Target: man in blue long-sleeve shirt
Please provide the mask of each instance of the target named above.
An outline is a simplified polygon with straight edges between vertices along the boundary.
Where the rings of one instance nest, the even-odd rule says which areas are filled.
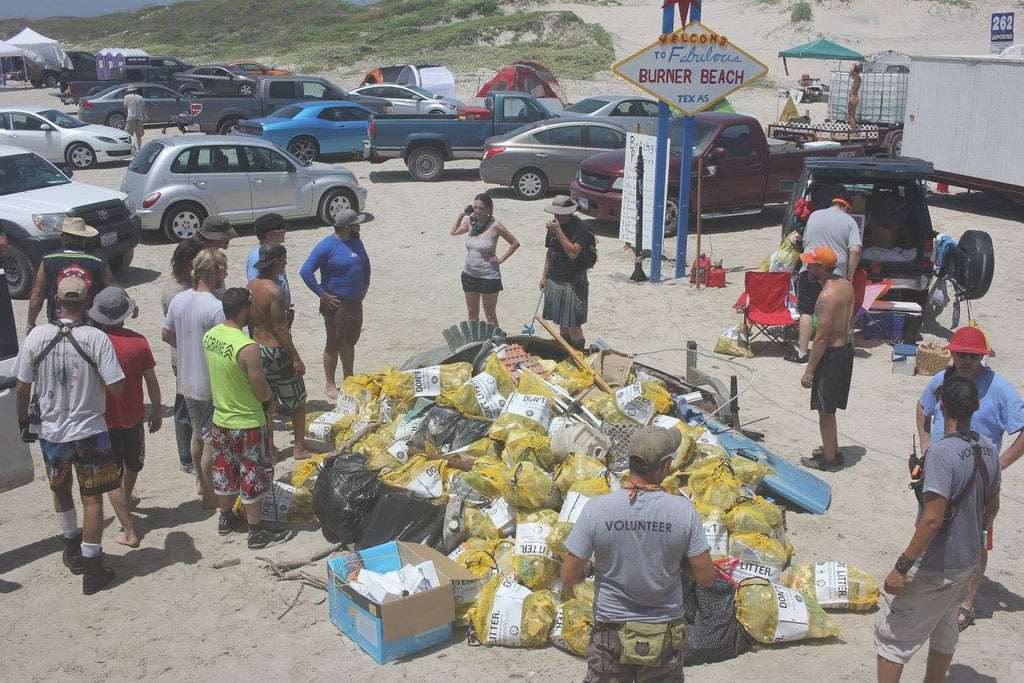
[[[338,213],[335,220],[335,233],[317,243],[299,272],[303,281],[321,300],[320,311],[325,320],[326,341],[323,359],[325,375],[325,393],[333,400],[339,395],[335,377],[339,355],[342,363],[343,379],[353,374],[354,350],[362,329],[362,302],[369,287],[371,271],[370,262],[360,238],[360,224],[367,221],[367,215],[347,209]],[[320,275],[319,283],[314,273],[318,271]]]

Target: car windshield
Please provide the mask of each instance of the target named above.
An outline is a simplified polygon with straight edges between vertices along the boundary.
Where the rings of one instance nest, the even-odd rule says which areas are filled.
[[[61,128],[70,129],[82,127],[88,125],[82,121],[57,110],[50,109],[38,112],[38,115]]]
[[[718,127],[709,123],[699,121],[695,121],[693,135],[693,144],[694,154],[697,155],[707,146],[712,136]],[[671,149],[672,153],[677,155],[681,154],[681,149],[684,132],[684,119],[680,118],[671,122],[669,135],[671,142]]]
[[[303,108],[295,105],[290,105],[281,108],[270,115],[271,118],[287,119],[291,119],[293,118],[303,111]]]
[[[8,156],[0,158],[0,195],[6,195],[49,187],[69,184],[69,179],[55,167],[34,153],[27,153]]]
[[[426,98],[431,99],[439,99],[438,96],[431,92],[420,87],[412,85],[404,85],[404,87]]]
[[[599,109],[607,103],[607,101],[594,98],[587,98],[565,108],[563,111],[568,112],[584,114],[591,114]]]

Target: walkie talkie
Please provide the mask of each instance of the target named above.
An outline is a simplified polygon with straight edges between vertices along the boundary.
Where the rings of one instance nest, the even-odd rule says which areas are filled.
[[[912,441],[912,452],[908,460],[908,467],[910,475],[910,481],[909,488],[914,491],[915,495],[923,505],[923,496],[924,462],[924,457],[918,455],[916,445],[916,433]]]

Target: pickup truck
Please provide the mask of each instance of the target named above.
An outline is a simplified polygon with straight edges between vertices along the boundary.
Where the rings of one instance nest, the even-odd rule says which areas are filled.
[[[479,159],[483,157],[485,139],[489,137],[503,134],[527,124],[557,117],[535,98],[528,94],[513,92],[492,92],[487,95],[484,105],[491,113],[489,119],[465,115],[377,116],[370,126],[370,141],[364,155],[373,163],[381,163],[389,159],[400,158],[405,162],[413,178],[418,181],[437,181],[442,177],[444,162],[457,159]]]
[[[194,121],[202,132],[213,134],[231,134],[241,120],[258,119],[267,116],[283,106],[297,102],[326,100],[355,102],[379,114],[390,112],[390,103],[382,98],[350,93],[323,78],[308,76],[269,76],[259,78],[255,94],[249,97],[213,96],[189,98]]]
[[[66,67],[60,74],[59,79],[59,86],[62,91],[67,83],[74,80],[93,80],[97,79],[95,59],[95,55],[89,52],[73,50],[66,50],[65,52],[71,63],[71,68]]]
[[[760,212],[766,204],[789,202],[791,193],[781,186],[796,180],[807,157],[864,157],[863,147],[856,145],[801,148],[793,143],[768,139],[757,120],[748,116],[725,112],[705,112],[697,115],[694,127],[694,154],[691,175],[691,213],[696,211],[698,167],[702,157],[704,166],[702,217],[711,218]],[[577,202],[582,213],[600,220],[618,222],[621,206],[625,151],[616,150],[590,157],[581,164],[569,192]],[[670,134],[671,150],[668,194],[665,211],[665,234],[670,237],[676,233],[681,160],[680,153],[685,117],[676,117],[671,122]]]
[[[124,66],[111,69],[111,78],[104,80],[71,80],[63,84],[61,90],[50,95],[58,98],[66,105],[77,104],[79,99],[121,83],[155,83],[169,87],[175,70],[171,68],[150,66]]]

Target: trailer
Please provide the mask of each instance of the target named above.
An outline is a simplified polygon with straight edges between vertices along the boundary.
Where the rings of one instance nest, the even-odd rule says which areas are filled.
[[[1024,109],[1024,59],[1008,57],[974,56],[914,56],[912,60],[912,80],[909,88],[902,144],[902,154],[931,161],[935,169],[932,180],[956,186],[1009,197],[1024,198],[1024,165],[1021,161],[1021,153],[1024,148],[1024,128],[1021,124],[1021,113]]]

